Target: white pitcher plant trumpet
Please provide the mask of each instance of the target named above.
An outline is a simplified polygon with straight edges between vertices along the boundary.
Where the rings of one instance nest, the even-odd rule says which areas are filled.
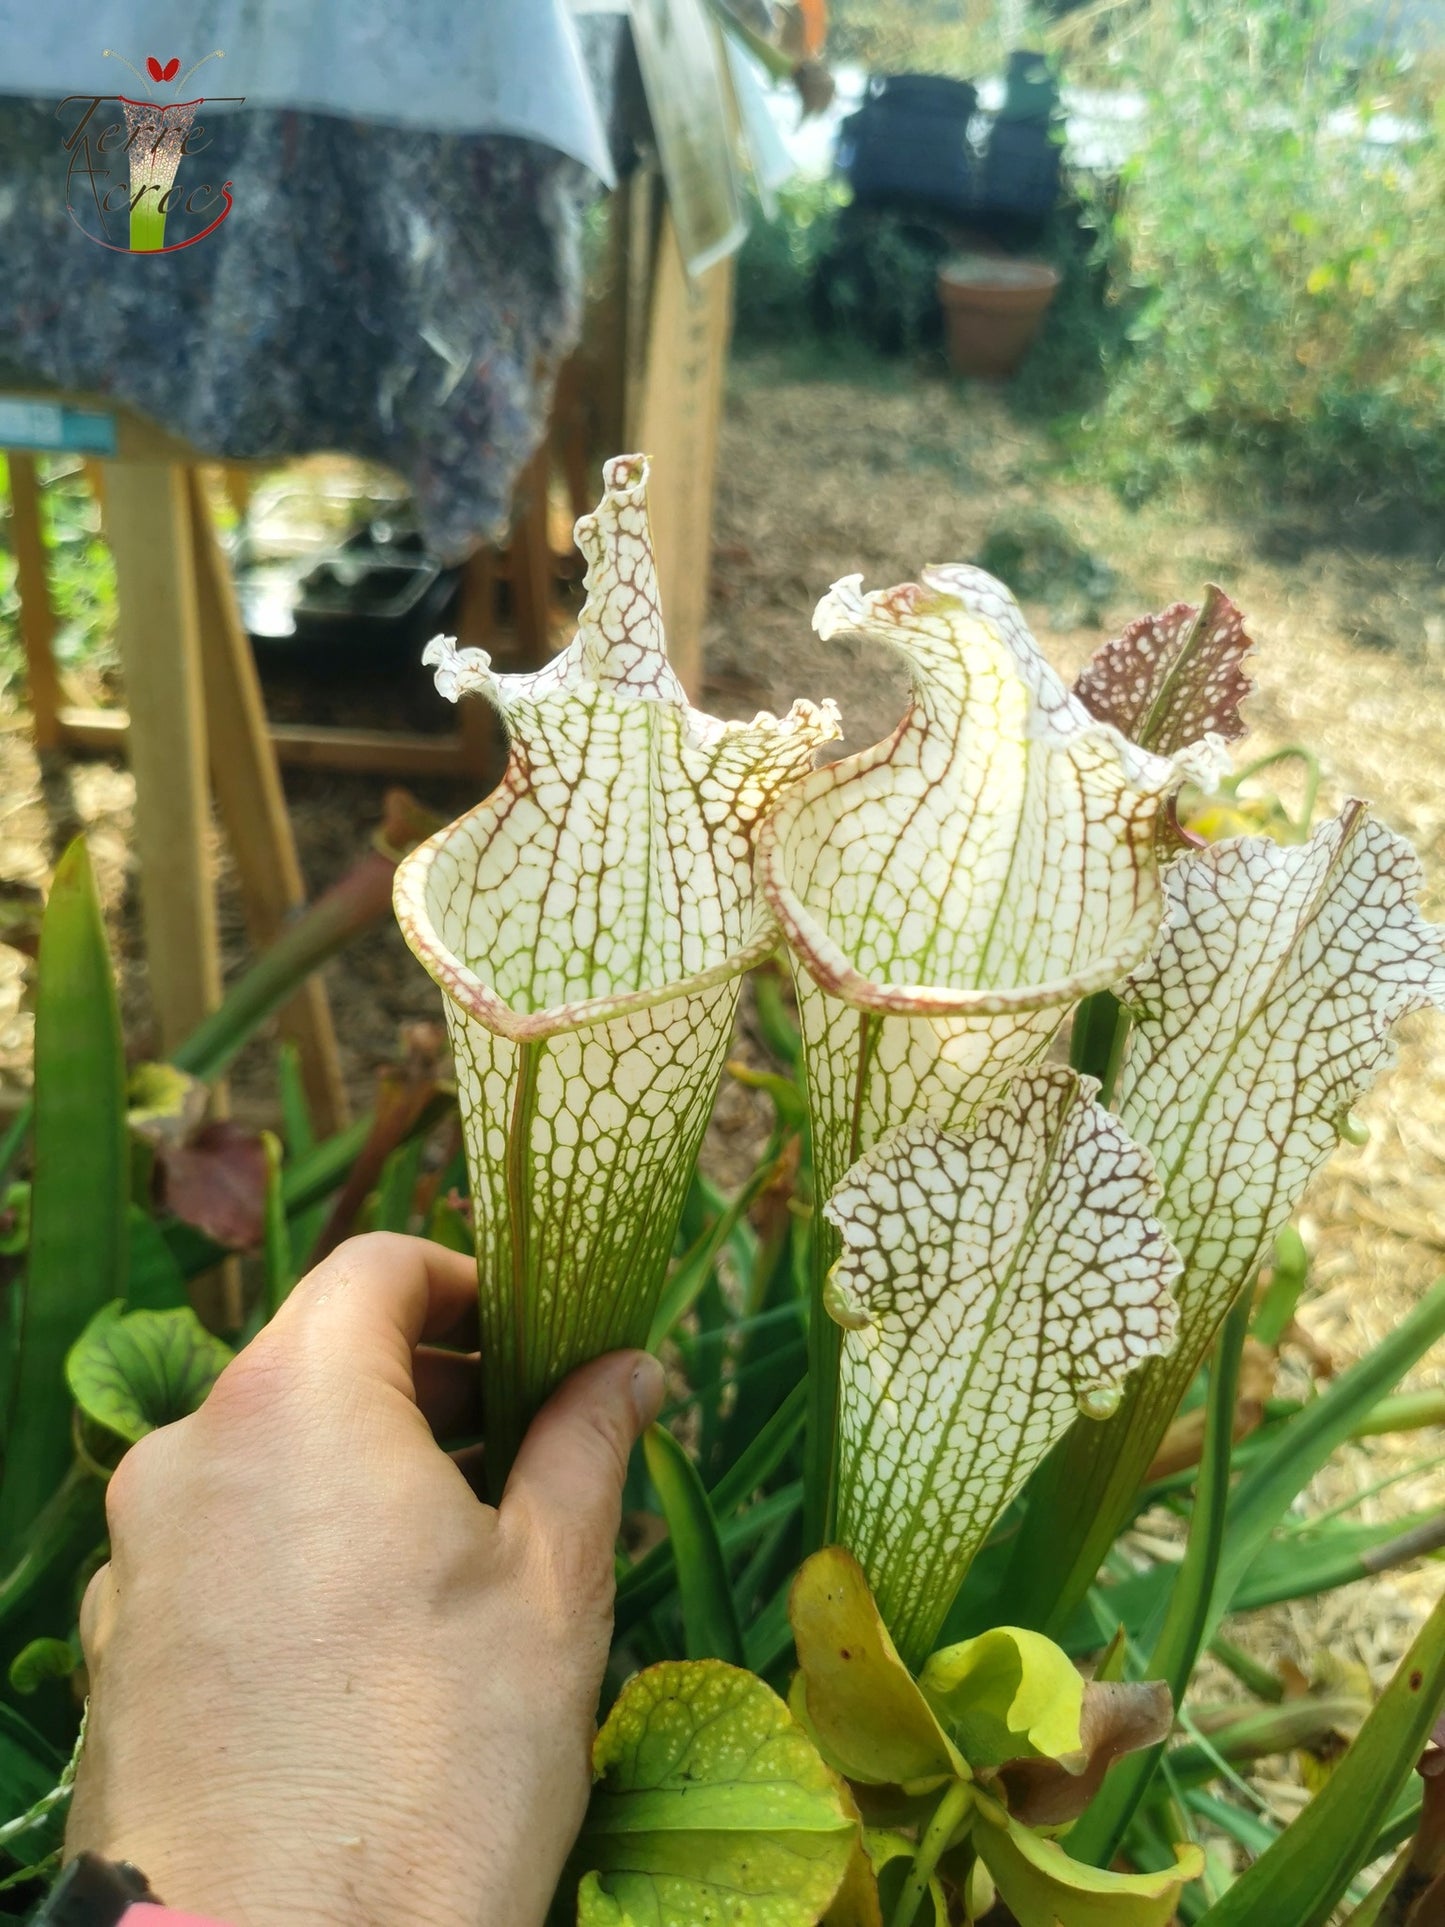
[[[1131,626],[1069,691],[1044,660],[1008,591],[975,568],[930,568],[920,582],[864,596],[855,577],[834,586],[814,618],[822,637],[850,629],[902,653],[913,675],[912,704],[889,739],[817,770],[813,752],[839,732],[831,702],[726,725],[691,708],[666,659],[646,515],[646,462],[609,462],[601,508],[577,524],[589,591],[573,644],[533,676],[497,676],[485,655],[438,642],[427,651],[443,694],[482,693],[504,716],[511,755],[499,790],[402,864],[396,902],[409,943],[446,992],[471,1169],[491,1476],[500,1479],[531,1412],[567,1370],[604,1348],[646,1340],[731,1032],[742,974],[786,942],[794,968],[817,1195],[809,1350],[811,1539],[837,1533],[857,1556],[905,1660],[921,1666],[986,1533],[1082,1410],[1078,1550],[1140,1472],[1212,1335],[1332,1142],[1340,1115],[1387,1055],[1387,1027],[1407,1009],[1445,1001],[1445,957],[1411,904],[1417,873],[1404,845],[1353,807],[1299,850],[1251,840],[1182,852],[1170,805],[1184,783],[1212,784],[1239,732],[1248,636],[1221,592]],[[1103,1012],[1118,1089],[1042,1060],[1067,1013],[1091,996]]]
[[[913,674],[910,710],[886,742],[813,773],[784,795],[759,837],[759,878],[792,950],[822,1186],[831,1190],[851,1162],[894,1125],[925,1114],[942,1126],[963,1125],[1043,1052],[1065,1013],[1084,995],[1114,983],[1149,953],[1163,908],[1158,849],[1161,811],[1186,776],[1209,782],[1219,758],[1208,742],[1167,758],[1139,749],[1070,694],[1040,653],[1007,589],[976,568],[927,569],[921,582],[863,596],[856,577],[838,583],[820,603],[813,624],[824,639],[851,630],[898,652]]]
[[[815,747],[839,734],[835,707],[797,703],[785,719],[762,713],[750,724],[723,723],[692,708],[666,658],[646,508],[647,463],[639,456],[609,462],[603,503],[575,531],[588,565],[587,599],[573,644],[534,675],[498,676],[484,653],[436,641],[426,651],[443,695],[482,694],[500,710],[511,749],[503,783],[484,803],[420,847],[398,870],[395,906],[408,943],[446,993],[468,1152],[478,1259],[490,1477],[501,1479],[532,1412],[570,1369],[610,1347],[646,1342],[699,1142],[715,1098],[743,974],[775,948],[776,931],[752,884],[752,839],[757,822],[782,790],[810,767]]]

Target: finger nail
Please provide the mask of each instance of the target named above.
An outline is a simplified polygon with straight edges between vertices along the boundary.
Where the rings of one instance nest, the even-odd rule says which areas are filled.
[[[665,1391],[665,1376],[659,1361],[649,1354],[643,1354],[634,1368],[631,1377],[631,1394],[637,1417],[639,1433],[655,1420],[661,1408]]]

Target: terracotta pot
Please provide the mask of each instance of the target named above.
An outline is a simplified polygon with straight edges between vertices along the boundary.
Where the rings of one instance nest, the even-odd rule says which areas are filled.
[[[1006,377],[1015,370],[1035,335],[1059,284],[1059,273],[1047,264],[1004,257],[974,256],[960,262],[946,262],[938,272],[938,294],[944,310],[950,367],[959,375]]]

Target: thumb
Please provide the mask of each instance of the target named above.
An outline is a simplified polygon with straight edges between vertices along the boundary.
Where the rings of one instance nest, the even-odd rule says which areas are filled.
[[[659,1362],[645,1352],[629,1351],[605,1355],[573,1373],[553,1395],[529,1428],[506,1484],[499,1509],[503,1530],[519,1530],[551,1563],[558,1562],[583,1583],[601,1573],[610,1579],[630,1450],[661,1408],[665,1379]]]

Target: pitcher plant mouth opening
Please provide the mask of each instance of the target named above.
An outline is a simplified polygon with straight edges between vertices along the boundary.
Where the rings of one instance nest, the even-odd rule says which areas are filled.
[[[479,693],[497,707],[511,740],[506,772],[494,793],[411,855],[397,873],[396,910],[413,951],[459,1007],[504,1038],[531,1042],[648,1009],[669,998],[712,990],[761,962],[776,945],[776,932],[751,883],[755,824],[783,787],[811,767],[813,748],[839,734],[836,705],[798,702],[785,718],[762,712],[749,723],[723,722],[691,707],[666,657],[647,515],[648,463],[639,455],[609,462],[603,502],[577,525],[577,542],[588,561],[587,596],[573,643],[530,675],[498,675],[485,653],[438,638],[424,653],[445,696]]]
[[[457,904],[459,846],[463,854],[498,826],[489,800],[442,830],[410,854],[397,871],[394,904],[414,954],[457,1007],[473,1016],[498,1035],[519,1042],[536,1042],[563,1031],[575,1031],[649,1009],[674,999],[713,990],[764,962],[777,948],[777,932],[765,923],[751,939],[692,976],[581,998],[539,1010],[522,1010],[502,998],[459,953],[468,948],[465,914]]]
[[[1174,758],[1152,754],[1089,712],[1047,665],[1008,590],[976,568],[929,567],[918,582],[863,595],[859,578],[844,578],[820,602],[813,625],[825,639],[849,630],[892,649],[907,662],[914,684],[909,709],[888,740],[807,776],[773,810],[759,838],[760,883],[798,961],[820,989],[859,1009],[903,1017],[990,1017],[1059,1007],[1116,982],[1146,955],[1157,933],[1161,906],[1156,847],[1161,810],[1186,776],[1212,782],[1220,760],[1214,744],[1195,744]]]

